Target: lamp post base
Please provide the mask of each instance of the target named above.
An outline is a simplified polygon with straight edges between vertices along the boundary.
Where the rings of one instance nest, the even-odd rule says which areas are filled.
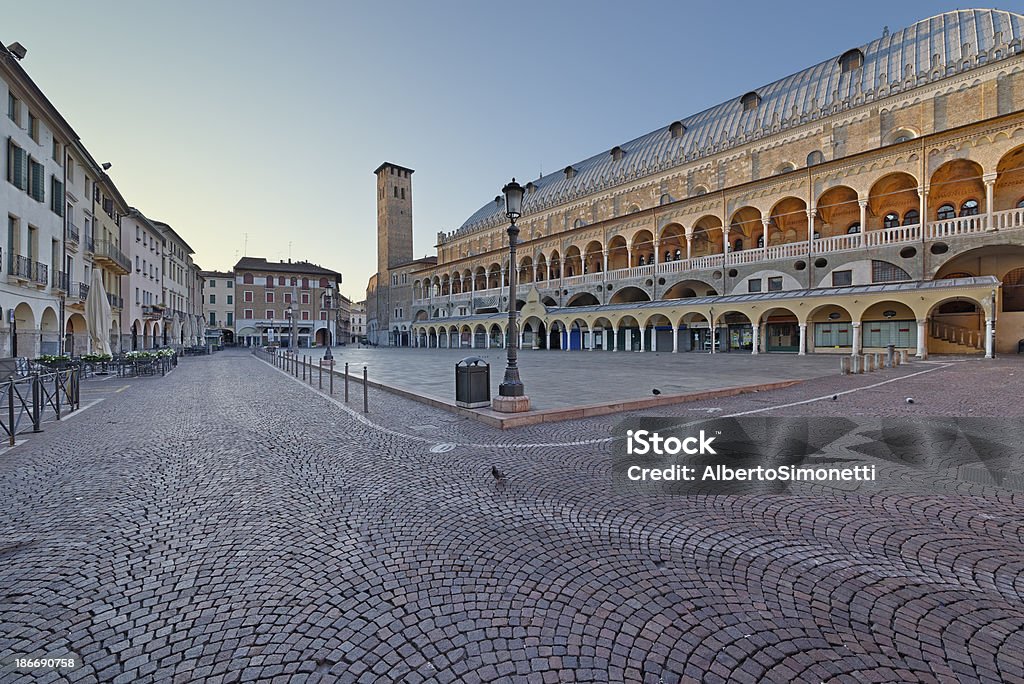
[[[514,413],[530,411],[530,402],[529,397],[524,395],[515,397],[505,396],[497,396],[492,399],[491,408],[495,411],[503,413]]]

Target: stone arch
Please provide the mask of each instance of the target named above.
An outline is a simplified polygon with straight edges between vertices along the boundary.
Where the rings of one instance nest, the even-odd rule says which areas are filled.
[[[90,337],[88,333],[86,320],[82,314],[78,313],[72,313],[68,318],[65,327],[65,352],[72,356],[78,356],[88,351]]]
[[[520,260],[518,275],[519,282],[524,284],[534,282],[534,277],[535,271],[532,257],[528,255],[524,255]]]
[[[594,294],[589,292],[581,292],[571,296],[564,306],[569,307],[595,306],[600,305],[600,302]]]
[[[633,234],[631,241],[631,247],[632,261],[631,266],[638,266],[653,263],[654,251],[654,242],[653,235],[650,230],[642,229]]]
[[[39,328],[40,330],[40,354],[58,354],[60,351],[60,328],[58,316],[55,310],[51,307],[47,306],[43,310],[40,320]]]
[[[621,288],[614,293],[608,302],[613,304],[651,301],[650,295],[643,289],[635,286],[627,286]]]
[[[713,215],[704,215],[694,223],[691,233],[692,244],[691,249],[691,256],[695,257],[715,255],[724,253],[722,225],[721,219]]]
[[[523,348],[542,349],[548,349],[547,326],[543,320],[536,316],[528,316],[523,320],[521,328],[523,336]]]
[[[660,232],[659,241],[660,261],[665,263],[685,259],[687,251],[686,242],[686,232],[684,227],[680,223],[673,222],[666,225]]]
[[[997,165],[997,174],[994,189],[994,211],[1003,211],[1024,208],[1024,146],[1017,146],[1002,156]],[[1005,227],[1019,227],[1022,223],[1019,219]]]
[[[778,200],[769,212],[769,228],[765,246],[771,246],[804,242],[808,240],[808,228],[807,205],[804,200],[793,196],[789,196]]]
[[[640,341],[641,327],[637,318],[629,314],[624,314],[619,316],[615,322],[617,329],[616,348],[626,351],[639,351],[640,347]]]
[[[818,352],[843,352],[848,353],[853,349],[855,336],[859,334],[858,328],[853,325],[854,319],[853,314],[846,308],[838,304],[829,303],[816,306],[806,316],[808,344],[810,348]]]
[[[745,249],[757,248],[759,244],[758,238],[763,232],[762,216],[760,210],[751,206],[745,206],[736,210],[730,219],[729,232],[729,243],[727,251],[741,251]]]
[[[958,158],[949,160],[941,165],[932,173],[929,184],[928,205],[929,220],[944,220],[986,212],[986,192],[983,180],[983,170],[980,164],[968,159]],[[969,203],[974,203],[973,209],[968,209]]]
[[[627,247],[627,242],[624,236],[620,235],[616,235],[609,240],[608,247],[608,266],[609,270],[615,270],[629,267],[629,251]]]
[[[698,297],[713,296],[718,294],[715,287],[706,281],[694,279],[684,279],[670,285],[662,294],[662,299],[682,299]]]
[[[596,273],[603,271],[603,248],[601,242],[597,240],[591,240],[586,246],[582,253],[583,263],[583,273]]]
[[[911,174],[901,171],[886,174],[873,183],[870,188],[868,198],[868,230],[892,228],[898,225],[915,225],[920,223],[919,211],[918,180]]]
[[[535,275],[534,282],[546,282],[548,278],[547,277],[548,262],[544,254],[540,253],[537,257],[535,271]]]
[[[552,279],[560,279],[562,276],[562,262],[560,254],[557,249],[553,249],[548,259]]]
[[[36,327],[36,317],[29,304],[22,302],[14,308],[14,313],[16,332],[16,337],[12,342],[12,356],[33,357],[37,355],[36,345],[38,333]]]
[[[860,225],[860,213],[858,193],[847,185],[838,185],[829,188],[818,197],[816,204],[817,209],[815,230],[823,238],[863,231],[864,227]],[[851,230],[855,225],[857,230]]]
[[[763,348],[767,353],[777,352],[800,353],[800,318],[795,309],[785,306],[776,306],[767,309],[759,314],[758,319],[760,336],[764,343]]]
[[[564,260],[564,277],[571,277],[583,274],[582,257],[582,253],[577,245],[572,245],[567,248]]]

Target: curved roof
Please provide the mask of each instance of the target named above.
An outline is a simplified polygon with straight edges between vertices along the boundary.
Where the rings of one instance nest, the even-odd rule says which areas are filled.
[[[745,112],[740,93],[731,100],[679,120],[685,128],[681,136],[672,138],[669,125],[620,146],[625,153],[617,161],[609,150],[572,165],[576,172],[569,178],[561,171],[532,181],[536,189],[525,197],[524,212],[538,211],[602,189],[661,171],[681,164],[865,102],[984,65],[1020,52],[1024,23],[1024,15],[993,9],[947,11],[858,47],[864,56],[863,67],[844,74],[837,56],[753,91],[761,98],[758,106]],[[455,234],[461,234],[504,221],[503,206],[492,200],[472,215]]]

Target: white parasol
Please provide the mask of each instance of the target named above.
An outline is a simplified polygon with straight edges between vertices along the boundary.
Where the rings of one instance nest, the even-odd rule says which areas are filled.
[[[111,354],[110,339],[110,329],[112,325],[112,311],[103,284],[100,270],[93,268],[91,283],[85,305],[85,316],[93,353]]]

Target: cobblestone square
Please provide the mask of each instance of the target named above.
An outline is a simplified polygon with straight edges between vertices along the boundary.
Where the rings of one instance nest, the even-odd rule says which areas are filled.
[[[611,419],[606,417],[502,431],[371,389],[369,414],[354,410],[240,350],[183,360],[167,378],[120,382],[89,407],[0,456],[0,681],[678,682],[685,681],[1016,681],[1024,675],[1022,498],[1017,490],[987,488],[984,496],[946,493],[819,497],[625,497],[609,487]],[[774,392],[661,408],[655,415],[766,413],[772,415],[1023,415],[1019,403],[993,403],[990,395],[1018,396],[1024,383],[1024,363],[1015,358],[910,364],[883,376],[826,376]],[[11,658],[71,656],[81,661],[74,670],[14,670]],[[509,475],[499,486],[490,475],[492,465]]]

